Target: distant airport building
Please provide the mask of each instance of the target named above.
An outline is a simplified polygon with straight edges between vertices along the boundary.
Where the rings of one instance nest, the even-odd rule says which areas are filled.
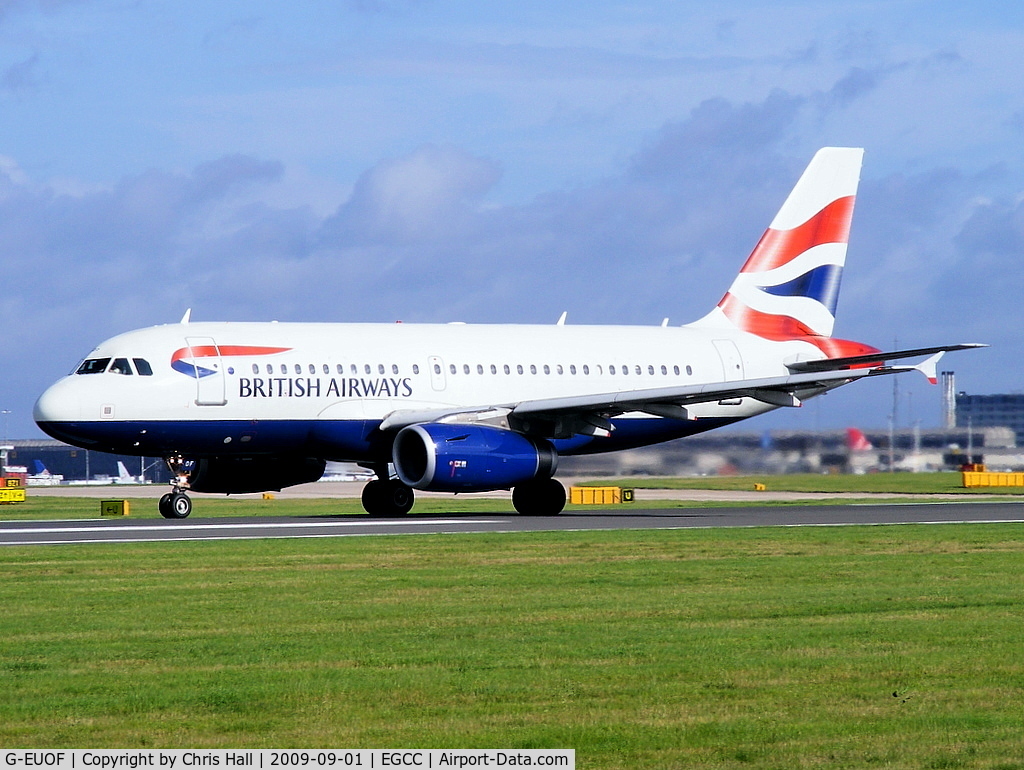
[[[48,474],[57,477],[63,477],[63,481],[94,481],[106,479],[116,479],[119,475],[118,461],[122,463],[130,474],[137,477],[143,474],[148,481],[166,482],[169,478],[169,473],[162,459],[110,454],[77,448],[52,439],[9,440],[6,461],[7,466],[24,467],[30,476],[42,476]]]
[[[1024,394],[1009,394],[975,395],[959,392],[955,398],[956,426],[961,429],[977,429],[998,426],[1008,427],[1014,432],[1018,446],[1024,443]]]
[[[957,427],[956,419],[955,374],[953,371],[942,371],[941,377],[942,427],[948,430]]]

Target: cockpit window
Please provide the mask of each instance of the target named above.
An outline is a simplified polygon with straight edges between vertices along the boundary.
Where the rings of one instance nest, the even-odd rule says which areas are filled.
[[[153,371],[151,366],[147,360],[140,358],[132,358],[137,372],[140,376],[153,376]]]
[[[126,375],[132,375],[133,372],[127,358],[115,358],[112,363],[109,370],[110,373]]]
[[[100,358],[96,359],[86,359],[79,367],[76,374],[90,374],[101,373],[105,371],[110,361],[110,358]]]

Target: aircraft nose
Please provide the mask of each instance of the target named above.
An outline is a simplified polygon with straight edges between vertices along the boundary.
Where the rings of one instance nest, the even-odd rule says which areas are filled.
[[[46,424],[73,422],[80,420],[81,413],[80,398],[70,379],[66,378],[59,381],[46,390],[37,400],[33,409],[33,417],[38,426],[47,432]]]

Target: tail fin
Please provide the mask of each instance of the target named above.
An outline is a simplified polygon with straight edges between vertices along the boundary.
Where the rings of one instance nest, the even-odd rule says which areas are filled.
[[[817,152],[723,298],[709,315],[696,323],[703,326],[739,329],[770,340],[831,337],[863,154],[860,148],[827,148]]]
[[[862,431],[857,428],[851,427],[847,429],[847,448],[852,451],[858,452],[872,450],[873,446]]]

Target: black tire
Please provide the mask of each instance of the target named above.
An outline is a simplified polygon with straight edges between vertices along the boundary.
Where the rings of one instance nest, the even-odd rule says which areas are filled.
[[[364,486],[361,495],[361,502],[364,509],[369,515],[381,515],[383,484],[380,480],[372,480]]]
[[[395,515],[395,516],[408,514],[415,502],[415,494],[413,489],[397,479],[393,479],[388,482],[386,486],[384,495],[389,511],[388,515]]]
[[[563,485],[554,478],[539,479],[517,485],[513,488],[512,501],[515,508],[521,515],[548,516],[561,514],[566,502],[566,493]]]
[[[158,504],[158,508],[161,515],[165,518],[173,518],[172,499],[172,493],[167,493],[161,497]]]
[[[367,483],[362,492],[361,500],[364,509],[369,515],[385,517],[406,515],[413,506],[415,498],[413,489],[404,484],[400,480],[394,479],[386,482],[379,480],[374,480]]]
[[[188,517],[192,511],[192,501],[186,494],[179,492],[169,493],[161,498],[159,506],[161,515],[165,518],[172,519],[184,519]]]

